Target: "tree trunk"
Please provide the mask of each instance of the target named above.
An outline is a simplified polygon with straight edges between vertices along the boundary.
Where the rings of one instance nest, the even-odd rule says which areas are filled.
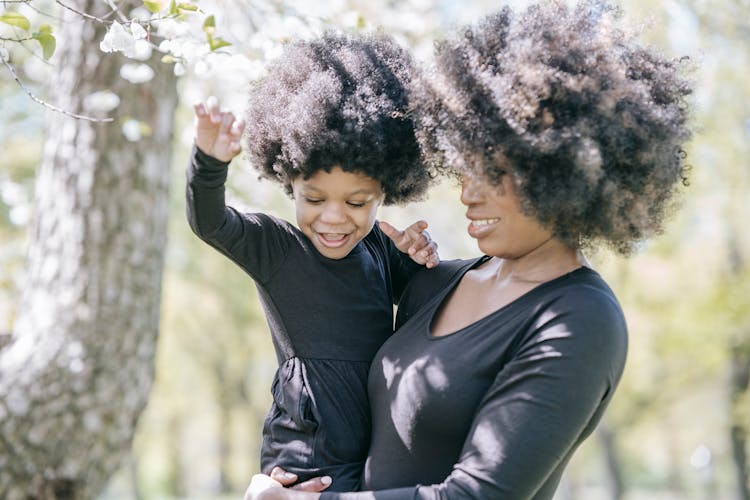
[[[730,335],[730,396],[729,400],[730,424],[730,439],[737,483],[737,498],[741,500],[750,500],[750,473],[747,454],[750,410],[747,408],[750,403],[750,336],[747,331],[747,327],[740,324],[735,332]],[[746,269],[746,259],[738,235],[742,233],[739,228],[739,219],[731,218],[737,225],[730,225],[730,232],[728,238],[728,258],[730,277],[734,282],[740,283],[747,274]],[[740,200],[736,193],[732,192],[733,199]],[[735,284],[730,282],[730,286]]]
[[[84,113],[83,98],[94,91],[110,89],[122,99],[112,124],[97,124],[49,112],[43,160],[37,175],[34,224],[30,234],[27,277],[13,336],[0,352],[0,499],[86,499],[96,497],[127,455],[139,415],[146,404],[152,383],[159,316],[161,280],[165,243],[173,113],[177,99],[174,79],[168,67],[161,67],[156,54],[149,62],[157,76],[147,84],[133,85],[118,77],[123,57],[103,54],[98,47],[107,27],[62,8],[56,68],[50,88],[50,103],[72,112]],[[130,116],[149,124],[153,135],[133,144],[125,140],[118,121]],[[109,7],[101,0],[69,0],[65,5],[96,16],[105,16]],[[126,13],[143,2],[128,0],[117,4]]]
[[[732,455],[736,473],[738,500],[750,500],[750,477],[747,454],[748,438],[748,425],[747,418],[750,413],[747,406],[750,401],[750,341],[746,338],[737,338],[731,348],[731,393],[730,402],[732,419],[730,429],[730,438],[732,449]]]
[[[616,444],[615,434],[605,421],[602,421],[597,428],[597,435],[601,444],[604,455],[608,490],[610,500],[621,500],[624,496],[625,489],[619,457]]]

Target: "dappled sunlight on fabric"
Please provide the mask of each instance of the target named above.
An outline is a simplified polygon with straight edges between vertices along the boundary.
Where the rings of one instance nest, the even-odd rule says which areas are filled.
[[[419,421],[414,416],[421,412],[423,395],[430,392],[444,390],[449,385],[441,361],[432,359],[427,355],[409,364],[405,371],[401,372],[401,368],[395,368],[394,364],[386,358],[383,362],[384,373],[390,373],[388,384],[390,388],[394,382],[399,385],[395,397],[391,404],[392,418],[394,422],[409,422],[413,424]],[[412,436],[412,428],[402,428],[397,427],[396,431],[404,444],[409,448]]]

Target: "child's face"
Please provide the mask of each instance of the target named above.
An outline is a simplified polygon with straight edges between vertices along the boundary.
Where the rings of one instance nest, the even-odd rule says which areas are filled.
[[[297,224],[300,230],[308,237],[319,252],[328,258],[339,259],[344,257],[371,231],[375,221],[377,210],[384,198],[380,182],[360,173],[345,172],[339,167],[335,167],[329,172],[321,170],[308,179],[298,177],[292,181],[293,198],[295,203]]]

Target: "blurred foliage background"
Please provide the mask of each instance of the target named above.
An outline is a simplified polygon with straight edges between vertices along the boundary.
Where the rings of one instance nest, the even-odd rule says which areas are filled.
[[[621,3],[629,19],[646,25],[645,39],[672,56],[689,55],[695,63],[695,136],[689,147],[692,180],[664,235],[627,261],[602,252],[589,257],[615,290],[626,312],[631,334],[629,360],[619,391],[599,430],[574,457],[559,492],[559,499],[747,499],[747,434],[750,423],[748,372],[750,365],[750,240],[744,225],[750,215],[750,0],[625,0]],[[181,78],[174,147],[173,178],[156,381],[148,408],[141,418],[129,461],[112,481],[104,498],[238,498],[258,464],[260,425],[270,402],[269,388],[276,363],[254,285],[238,268],[192,235],[184,217],[184,168],[192,136],[192,103],[214,93],[233,111],[241,114],[248,84],[275,48],[243,43],[249,33],[268,33],[283,42],[305,28],[297,19],[299,8],[275,2],[273,22],[251,2],[217,1],[211,4],[235,51],[245,53],[249,67],[238,67],[215,60],[213,65],[192,70]],[[0,333],[11,332],[21,287],[35,173],[42,154],[42,127],[47,111],[28,97],[0,66]],[[429,63],[432,42],[443,33],[500,6],[486,0],[337,0],[313,7],[328,24],[349,29],[383,28],[411,47],[422,61]],[[379,217],[404,226],[417,218],[427,218],[443,259],[474,256],[478,251],[468,236],[456,186],[447,181],[432,191],[428,201],[403,207],[384,207]],[[229,176],[229,200],[235,206],[272,212],[293,220],[292,203],[275,186],[259,181],[242,158],[236,159]],[[40,96],[44,96],[44,61],[29,55],[22,69],[27,86]]]

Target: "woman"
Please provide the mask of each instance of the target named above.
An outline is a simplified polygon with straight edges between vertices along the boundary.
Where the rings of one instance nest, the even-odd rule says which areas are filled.
[[[684,60],[673,61],[641,46],[619,26],[620,12],[604,2],[590,1],[571,9],[563,3],[539,3],[518,14],[505,9],[437,46],[437,70],[431,81],[416,84],[422,146],[427,157],[457,173],[462,179],[461,201],[467,208],[468,230],[485,256],[472,261],[443,262],[435,269],[418,273],[405,291],[398,309],[397,331],[377,353],[368,375],[374,431],[363,478],[364,492],[316,494],[279,488],[290,481],[281,474],[254,477],[246,498],[400,499],[411,498],[551,499],[571,454],[597,425],[616,388],[626,357],[627,335],[623,314],[609,286],[586,264],[581,249],[605,245],[624,255],[660,230],[679,186],[686,183],[683,144],[689,137],[686,100],[691,86],[680,76]],[[308,483],[308,490],[322,489],[323,481]]]

